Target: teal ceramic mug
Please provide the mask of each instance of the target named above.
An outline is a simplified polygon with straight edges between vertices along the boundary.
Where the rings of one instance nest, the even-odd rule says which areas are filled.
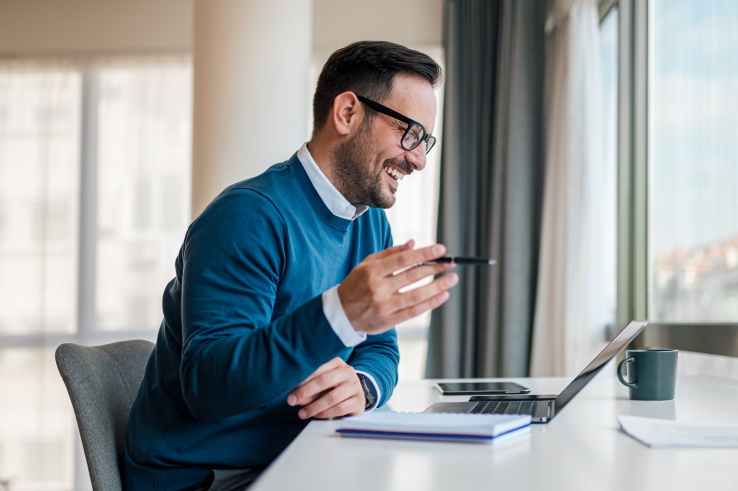
[[[674,399],[677,367],[677,350],[669,349],[644,349],[642,350],[627,350],[625,359],[620,362],[617,368],[617,374],[619,381],[630,389],[630,400],[662,401]],[[625,365],[628,365],[628,374],[630,381],[626,381],[622,372]]]

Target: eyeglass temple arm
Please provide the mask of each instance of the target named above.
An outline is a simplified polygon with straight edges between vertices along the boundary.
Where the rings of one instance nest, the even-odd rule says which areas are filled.
[[[375,111],[382,113],[399,120],[409,125],[418,124],[423,128],[424,137],[419,140],[418,145],[422,142],[427,142],[429,138],[433,137],[435,140],[435,137],[426,131],[422,124],[403,115],[381,104],[361,96],[357,95],[357,98],[363,103]]]
[[[363,103],[372,109],[378,112],[382,113],[399,120],[407,124],[417,123],[417,122],[387,107],[381,104],[361,96],[356,97]]]

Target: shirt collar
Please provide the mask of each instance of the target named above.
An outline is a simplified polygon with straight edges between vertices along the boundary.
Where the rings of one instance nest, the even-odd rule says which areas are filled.
[[[325,175],[314,160],[307,147],[307,142],[301,146],[297,153],[297,156],[310,180],[313,186],[326,206],[334,215],[347,220],[353,220],[357,218],[367,211],[368,206],[364,205],[354,206],[340,193]]]

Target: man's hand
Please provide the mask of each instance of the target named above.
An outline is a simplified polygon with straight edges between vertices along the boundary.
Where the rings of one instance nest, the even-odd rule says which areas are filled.
[[[287,401],[290,406],[300,405],[305,407],[299,411],[298,416],[302,419],[307,419],[312,417],[324,419],[349,415],[357,416],[363,413],[366,403],[364,392],[358,377],[353,367],[345,363],[342,359],[337,357],[319,367],[314,373],[289,393]]]
[[[398,292],[403,288],[431,275],[437,274],[456,266],[450,263],[427,265],[421,263],[443,256],[446,251],[445,247],[439,244],[413,251],[414,243],[411,241],[404,245],[392,247],[368,256],[354,268],[338,287],[338,295],[345,313],[355,330],[371,334],[380,334],[390,329],[397,324],[441,305],[450,297],[447,290],[458,283],[458,275],[450,274],[436,279],[429,284],[403,293]]]

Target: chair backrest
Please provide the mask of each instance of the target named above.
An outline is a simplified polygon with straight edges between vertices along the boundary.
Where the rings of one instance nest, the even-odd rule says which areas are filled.
[[[94,491],[122,491],[120,472],[124,451],[125,434],[131,408],[142,382],[146,365],[155,344],[142,340],[133,340],[92,347],[86,347],[68,343],[60,345],[56,351],[56,363],[69,394],[74,410]]]

